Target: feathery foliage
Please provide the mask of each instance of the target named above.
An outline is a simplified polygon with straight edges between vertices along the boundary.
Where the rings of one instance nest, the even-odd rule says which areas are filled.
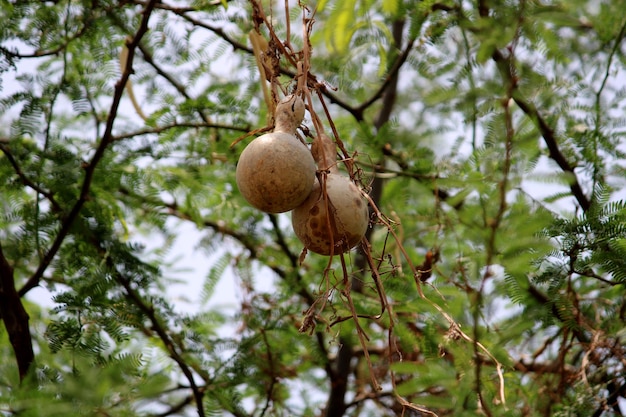
[[[406,0],[290,2],[244,1],[55,1],[1,2],[0,57],[0,320],[0,416],[188,416],[494,416],[616,416],[626,414],[625,325],[626,246],[625,133],[626,19],[621,1],[410,1]],[[269,127],[263,80],[248,36],[252,31],[268,41],[263,74],[273,76],[275,88],[290,92],[299,82],[297,62],[310,64],[306,81],[313,100],[299,133],[308,142],[320,124],[343,144],[338,155],[356,165],[352,174],[374,203],[367,244],[333,260],[310,253],[302,259],[302,245],[292,233],[288,214],[266,215],[248,205],[239,193],[234,176],[237,159],[255,129]]]

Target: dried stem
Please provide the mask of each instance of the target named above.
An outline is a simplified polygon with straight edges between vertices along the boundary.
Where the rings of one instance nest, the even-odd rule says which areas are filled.
[[[375,391],[380,391],[382,388],[376,378],[371,359],[370,358],[367,342],[369,339],[360,324],[354,305],[351,294],[351,282],[347,271],[344,254],[341,254],[340,257],[344,279],[343,283],[344,287],[341,292],[344,297],[346,298],[348,306],[352,315],[357,334],[369,371],[372,385]]]

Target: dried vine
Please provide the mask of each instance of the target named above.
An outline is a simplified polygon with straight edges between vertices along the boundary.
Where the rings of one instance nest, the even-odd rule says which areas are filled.
[[[251,0],[254,22],[258,23],[255,29],[255,54],[261,75],[262,91],[266,89],[265,81],[269,81],[273,95],[265,94],[267,104],[270,111],[276,105],[276,90],[288,91],[276,81],[281,74],[292,74],[294,79],[291,92],[303,96],[315,130],[313,136],[307,128],[302,130],[305,136],[313,137],[313,141],[328,128],[332,133],[343,163],[352,180],[358,184],[362,182],[361,169],[346,147],[328,109],[328,86],[317,81],[317,77],[312,73],[310,37],[314,29],[315,11],[301,5],[303,49],[295,52],[287,31],[287,39],[281,41],[259,0]],[[355,271],[369,271],[381,306],[380,312],[375,315],[363,315],[357,311],[352,296],[354,271],[349,270],[348,254],[331,254],[324,269],[319,293],[304,315],[300,332],[312,333],[319,322],[323,323],[328,331],[339,323],[352,320],[363,355],[368,367],[374,394],[382,389],[369,353],[369,337],[359,320],[371,320],[377,322],[386,314],[388,322],[386,356],[390,362],[403,360],[397,344],[394,329],[396,318],[393,308],[386,295],[380,267],[386,255],[373,256],[370,242],[366,236],[360,244],[360,255],[363,261],[353,266]],[[368,195],[367,190],[362,190],[363,194],[368,201],[372,215],[372,226],[383,227],[396,245],[414,280],[419,297],[433,307],[448,323],[450,333],[472,345],[479,352],[487,356],[495,367],[499,381],[499,400],[505,404],[503,366],[484,345],[461,330],[460,325],[437,303],[426,296],[422,287],[432,270],[433,252],[429,251],[422,265],[416,265],[403,247],[402,238],[396,233],[397,223],[381,212],[377,205],[379,196]],[[411,38],[395,60],[384,82],[372,98],[355,109],[347,108],[360,121],[364,110],[380,99],[384,101],[383,110],[376,121],[376,127],[380,128],[389,118],[395,98],[398,71],[407,58],[416,40]],[[324,316],[328,301],[335,293],[339,294],[350,314],[329,320]],[[411,409],[429,415],[436,414],[395,394],[396,377],[392,369],[390,375],[396,401],[406,409]],[[339,391],[332,393],[327,409],[336,408],[341,415],[346,406],[342,397],[345,392],[345,387]],[[348,356],[343,358],[342,375],[336,377],[339,384],[346,385],[347,377],[345,362],[351,355],[344,346],[341,350]],[[338,279],[334,276],[333,259],[339,257],[342,278]],[[402,34],[402,22],[398,20],[398,25],[394,28],[395,38],[399,44]],[[264,42],[258,38],[262,24],[270,39]],[[291,69],[282,67],[276,58],[282,58]],[[323,116],[318,115],[316,103],[324,110]],[[267,49],[259,53],[259,45],[264,45]],[[237,139],[231,146],[245,138],[248,134]],[[306,255],[306,250],[300,258],[301,263]],[[284,14],[289,15],[288,4]]]

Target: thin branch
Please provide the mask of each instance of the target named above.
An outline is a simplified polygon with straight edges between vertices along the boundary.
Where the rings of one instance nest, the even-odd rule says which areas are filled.
[[[315,76],[309,73],[307,76],[309,83],[315,89],[319,89],[328,100],[351,114],[358,121],[362,121],[364,117],[364,112],[368,108],[382,97],[385,91],[389,90],[389,85],[397,75],[400,69],[407,59],[414,45],[415,39],[411,39],[404,50],[396,59],[390,69],[384,81],[374,94],[366,101],[357,106],[353,106],[348,103],[331,92],[325,83],[319,82]],[[254,54],[253,50],[246,45],[236,40],[227,34],[223,29],[198,20],[179,10],[173,9],[173,12],[194,25],[208,30],[212,32],[232,46],[235,50],[239,50],[252,55]],[[280,67],[280,72],[288,77],[295,78],[297,74],[293,71],[284,67]]]
[[[181,210],[176,203],[168,203],[159,199],[138,195],[125,188],[121,188],[117,191],[124,196],[138,200],[142,203],[150,203],[144,206],[158,206],[164,208],[167,214],[182,220],[193,222],[195,223],[195,219],[189,214]],[[238,241],[242,246],[250,252],[252,257],[256,259],[257,247],[256,242],[251,238],[249,234],[239,232],[233,229],[229,228],[224,224],[206,219],[201,222],[205,227],[209,228],[223,235],[231,237]]]
[[[387,91],[395,91],[397,88],[390,88],[390,84],[397,83],[397,76],[401,68],[408,58],[416,40],[415,38],[411,38],[402,52],[396,59],[391,68],[390,68],[384,81],[376,92],[367,100],[354,109],[356,113],[361,115],[361,119],[360,119],[355,116],[359,122],[362,119],[362,113],[374,103],[380,99]],[[378,116],[378,120],[389,120],[389,115],[383,115],[381,111]],[[384,105],[383,109],[387,107]],[[376,127],[380,129],[380,126]]]
[[[271,380],[267,388],[267,392],[266,401],[265,405],[260,414],[259,417],[264,417],[271,404],[274,394],[274,390],[278,377],[275,373],[275,366],[273,356],[271,351],[271,347],[264,328],[262,328],[261,333],[263,340],[267,350],[267,356],[268,364],[267,368],[269,371],[269,376]]]
[[[47,50],[35,50],[34,52],[28,53],[13,52],[5,47],[0,46],[0,50],[3,54],[12,59],[17,59],[40,58],[42,57],[56,55],[65,50],[71,42],[82,36],[87,30],[90,24],[94,19],[90,16],[82,20],[85,22],[80,30],[71,36],[66,38],[63,43],[54,48]]]
[[[514,92],[513,98],[518,106],[536,123],[548,149],[550,158],[553,159],[564,172],[571,174],[572,178],[570,185],[570,190],[584,211],[588,211],[591,205],[591,201],[585,194],[575,173],[574,168],[567,160],[559,148],[557,139],[554,131],[540,114],[534,105],[522,98],[520,92]]]
[[[128,296],[133,302],[148,318],[152,326],[151,328],[155,331],[163,343],[170,356],[178,365],[188,381],[192,390],[199,417],[205,417],[203,402],[204,390],[198,387],[196,383],[191,369],[187,364],[181,353],[179,353],[174,342],[170,337],[156,314],[154,307],[147,304],[143,298],[132,288],[130,281],[118,273],[116,277],[118,282],[122,285]]]
[[[423,174],[411,172],[409,167],[405,168],[401,166],[401,169],[396,169],[390,168],[379,163],[370,163],[362,160],[358,160],[357,164],[361,167],[372,168],[374,171],[373,175],[377,175],[383,178],[404,177],[414,179],[420,181],[430,181],[446,179],[438,174]],[[390,149],[386,145],[382,153],[387,156],[390,155],[385,149]]]
[[[383,392],[364,392],[358,395],[350,402],[346,404],[346,409],[357,406],[364,402],[368,400],[378,400],[385,397],[394,397],[394,393],[390,391]]]
[[[144,60],[153,67],[158,74],[169,82],[181,95],[187,99],[191,99],[184,86],[180,84],[177,80],[160,67],[153,59],[151,52],[141,43],[137,46],[142,53]],[[198,109],[197,112],[200,117],[207,125],[211,124],[210,118],[200,109]],[[220,128],[220,126],[211,126],[213,127]]]
[[[230,125],[211,123],[175,122],[170,124],[156,127],[149,127],[111,137],[112,142],[124,140],[139,136],[151,134],[158,134],[174,128],[192,128],[197,129],[202,128],[204,129],[213,128],[243,132],[247,132],[249,131],[248,127],[239,127]]]
[[[550,307],[552,315],[562,322],[566,322],[566,317],[564,317],[564,312],[560,310],[557,306],[547,295],[542,292],[536,287],[530,284],[527,289],[528,294],[535,300],[541,304],[545,305]],[[574,328],[571,329],[575,338],[582,343],[590,343],[591,339],[586,333],[579,328]]]
[[[154,68],[158,75],[159,75],[168,81],[181,95],[187,99],[190,98],[184,86],[181,84],[173,77],[164,70],[154,61],[152,53],[141,43],[138,45],[138,49],[142,52],[143,59]]]
[[[20,179],[23,184],[32,189],[38,193],[44,196],[50,203],[54,211],[59,212],[63,211],[61,207],[54,197],[53,193],[42,188],[29,179],[22,170],[18,163],[14,157],[11,152],[10,147],[1,142],[0,143],[0,149],[5,155],[12,166],[16,174]]]
[[[214,26],[200,20],[194,18],[185,13],[180,13],[175,10],[173,12],[185,20],[194,25],[208,30],[212,32],[232,46],[236,50],[240,50],[248,53],[253,55],[253,49],[229,36],[222,28]]]
[[[221,222],[217,222],[207,219],[203,219],[202,225],[220,234],[233,238],[249,252],[250,258],[254,259],[258,258],[259,250],[258,243],[254,241],[248,233],[241,233],[228,227]],[[196,220],[189,214],[181,210],[176,203],[167,203],[159,200],[137,195],[126,189],[122,188],[118,190],[122,195],[146,202],[149,202],[148,206],[152,205],[159,206],[165,209],[167,214],[183,220],[192,222],[195,224]],[[315,297],[309,293],[305,287],[301,285],[298,288],[298,294],[304,299],[307,304],[313,304],[315,301]],[[288,275],[285,270],[275,264],[268,265],[275,274],[282,279],[286,279]]]
[[[190,7],[174,6],[161,2],[156,4],[155,8],[158,9],[176,12],[177,13],[197,12],[199,11],[197,7],[189,6]],[[217,6],[222,6],[225,0],[212,0],[214,1],[203,2],[204,5]],[[148,1],[136,0],[133,3],[146,6],[147,2]],[[227,3],[232,0],[226,0]]]
[[[591,204],[590,200],[583,191],[574,169],[560,149],[558,144],[558,140],[555,132],[532,102],[525,99],[517,87],[516,76],[512,72],[510,58],[505,57],[499,50],[495,50],[492,55],[492,58],[496,63],[502,77],[509,85],[511,89],[511,96],[517,105],[536,125],[548,149],[550,158],[555,161],[561,170],[571,175],[570,190],[583,210],[587,211]]]
[[[514,73],[514,65],[511,61],[512,57],[505,57],[500,50],[496,49],[492,54],[492,58],[496,65],[502,77],[508,85],[508,88],[514,101],[520,108],[536,125],[540,132],[549,151],[549,157],[555,161],[562,171],[571,174],[572,178],[570,189],[576,199],[583,210],[587,211],[591,204],[590,200],[584,193],[572,166],[560,150],[554,130],[541,115],[535,105],[524,98],[518,88],[517,81],[517,77]],[[479,0],[478,5],[479,15],[484,18],[489,18],[489,8],[487,0]]]
[[[128,54],[126,65],[120,78],[116,84],[112,102],[102,138],[91,160],[87,165],[79,197],[69,213],[63,219],[60,230],[51,246],[42,259],[38,268],[19,291],[21,297],[39,284],[41,278],[57,253],[88,198],[91,185],[96,168],[108,147],[113,141],[113,127],[124,90],[128,80],[133,70],[133,62],[136,49],[141,39],[148,30],[148,22],[157,0],[151,0],[142,13],[143,17],[138,30],[132,40],[127,42]]]
[[[623,282],[615,281],[610,280],[604,277],[599,275],[596,273],[590,268],[585,270],[581,271],[574,269],[570,271],[584,277],[593,278],[598,280],[606,284],[611,286],[615,286],[623,284]]]
[[[276,242],[288,258],[292,267],[297,268],[298,266],[298,256],[291,251],[279,226],[277,216],[274,214],[268,214],[268,218],[269,217],[276,235]]]
[[[549,363],[533,362],[525,363],[522,357],[512,366],[517,370],[524,373],[549,374],[562,374],[564,370],[568,377],[572,377],[578,375],[579,371],[571,365],[566,365],[563,370],[562,366],[559,360],[555,360]],[[483,360],[484,363],[488,365],[493,365],[490,361]]]
[[[236,40],[229,35],[221,28],[209,24],[194,18],[185,13],[174,10],[172,11],[185,20],[194,25],[209,30],[226,42],[232,46],[234,50],[238,50],[249,54],[254,55],[253,49],[242,43]],[[325,96],[329,99],[331,103],[335,104],[347,111],[354,116],[356,120],[363,120],[363,110],[358,111],[352,106],[347,103],[334,94],[329,91],[325,84],[318,82],[315,76],[308,74],[308,77],[315,86],[316,88],[321,90]],[[297,74],[293,71],[283,67],[280,67],[280,72],[288,77],[295,78]]]
[[[622,26],[619,33],[615,39],[615,42],[607,60],[605,72],[601,83],[595,95],[595,134],[593,140],[594,152],[597,156],[598,138],[600,135],[600,131],[602,124],[603,109],[601,103],[602,95],[606,86],[611,73],[611,68],[613,60],[621,45],[626,32],[626,22]],[[598,174],[601,170],[601,167],[605,162],[602,158],[594,162],[593,179],[593,188],[595,191],[598,178]]]
[[[181,411],[195,399],[192,395],[188,395],[181,401],[177,404],[172,406],[171,408],[164,412],[159,414],[154,415],[154,417],[165,417],[173,415],[178,413]]]
[[[611,68],[612,62],[619,49],[622,44],[622,40],[626,34],[626,22],[621,28],[619,33],[615,39],[615,42],[608,57],[605,73],[602,79],[601,84],[596,94],[596,123],[598,129],[600,124],[601,112],[600,99],[611,73]]]

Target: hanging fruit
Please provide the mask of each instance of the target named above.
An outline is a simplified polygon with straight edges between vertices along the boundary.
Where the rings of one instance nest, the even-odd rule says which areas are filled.
[[[315,181],[312,192],[303,203],[292,211],[292,225],[296,235],[308,250],[323,255],[340,254],[348,251],[358,244],[364,237],[369,223],[369,216],[367,201],[358,187],[348,177],[341,175],[337,167],[335,144],[327,135],[322,134],[313,142],[312,153],[320,171],[319,180]]]
[[[278,103],[275,114],[275,127],[273,132],[265,134],[253,140],[241,153],[236,170],[236,180],[238,188],[243,196],[250,204],[258,209],[268,213],[280,213],[288,211],[300,205],[309,195],[313,187],[316,169],[315,162],[309,149],[296,136],[296,130],[304,118],[305,106],[301,98],[290,94]]]

